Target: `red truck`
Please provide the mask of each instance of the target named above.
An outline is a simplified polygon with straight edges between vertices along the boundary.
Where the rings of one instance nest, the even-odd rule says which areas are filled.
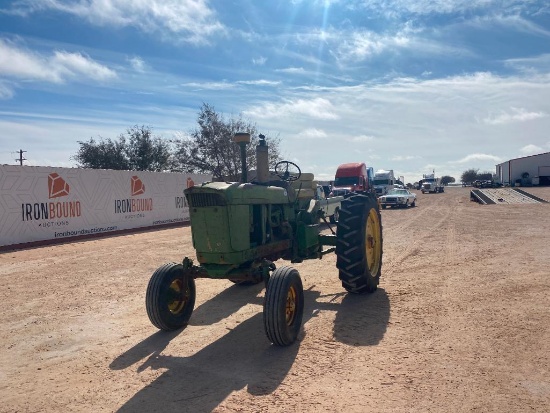
[[[372,167],[367,167],[365,163],[347,163],[339,166],[336,171],[334,183],[332,187],[332,191],[345,190],[352,192],[374,192],[374,187],[373,183],[374,171]]]

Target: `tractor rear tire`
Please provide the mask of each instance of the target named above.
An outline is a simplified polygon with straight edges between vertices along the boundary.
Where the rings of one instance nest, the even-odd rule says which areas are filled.
[[[337,227],[337,240],[336,244],[337,266],[342,285],[348,292],[360,294],[374,292],[377,288],[381,273],[383,249],[383,242],[381,216],[375,196],[359,194],[344,200],[340,211],[340,220]]]
[[[165,331],[172,331],[186,326],[192,314],[194,307],[196,295],[196,291],[194,279],[186,275],[184,270],[182,264],[168,263],[158,268],[153,274],[149,282],[146,293],[146,308],[149,319],[154,326]]]
[[[288,266],[278,267],[271,275],[266,290],[263,311],[263,316],[265,332],[269,340],[274,344],[278,346],[287,346],[293,343],[296,339],[300,330],[302,322],[304,303],[303,287],[300,276],[297,270]]]

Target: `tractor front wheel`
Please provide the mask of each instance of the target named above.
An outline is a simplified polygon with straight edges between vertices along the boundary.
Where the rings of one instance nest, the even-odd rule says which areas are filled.
[[[275,270],[270,276],[265,295],[263,314],[264,326],[267,337],[274,344],[280,346],[287,346],[293,343],[296,339],[301,327],[304,305],[303,286],[298,271],[292,267],[284,266]]]
[[[357,195],[344,200],[340,212],[340,220],[337,227],[337,241],[336,245],[337,265],[342,286],[349,292],[356,293],[373,293],[377,288],[381,274],[383,247],[381,216],[376,199],[369,195]]]
[[[170,331],[178,329],[186,326],[190,318],[194,308],[196,292],[194,279],[187,275],[182,265],[173,263],[168,263],[158,268],[153,274],[149,282],[146,293],[146,308],[148,316],[152,324],[161,330]]]

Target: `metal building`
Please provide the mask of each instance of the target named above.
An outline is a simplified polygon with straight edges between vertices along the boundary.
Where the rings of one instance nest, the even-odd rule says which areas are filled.
[[[506,162],[496,165],[496,175],[499,181],[504,185],[516,186],[517,185],[550,185],[550,152],[513,159]]]

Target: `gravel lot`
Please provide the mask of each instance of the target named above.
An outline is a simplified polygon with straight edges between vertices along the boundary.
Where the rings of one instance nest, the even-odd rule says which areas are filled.
[[[161,264],[194,255],[189,228],[165,229],[10,252],[0,253],[0,311],[1,315],[0,390],[1,412],[148,412],[153,411],[212,412],[526,412],[548,412],[550,404],[550,204],[504,205],[481,206],[469,200],[469,188],[448,188],[444,194],[418,194],[417,208],[382,210],[384,251],[381,286],[374,295],[348,295],[339,283],[333,255],[295,265],[301,274],[306,294],[304,325],[298,342],[287,348],[272,347],[264,335],[261,313],[263,286],[240,287],[224,280],[197,280],[197,303],[188,328],[170,334],[159,332],[148,322],[143,299],[150,275]],[[530,192],[549,201],[550,188],[527,188]]]

